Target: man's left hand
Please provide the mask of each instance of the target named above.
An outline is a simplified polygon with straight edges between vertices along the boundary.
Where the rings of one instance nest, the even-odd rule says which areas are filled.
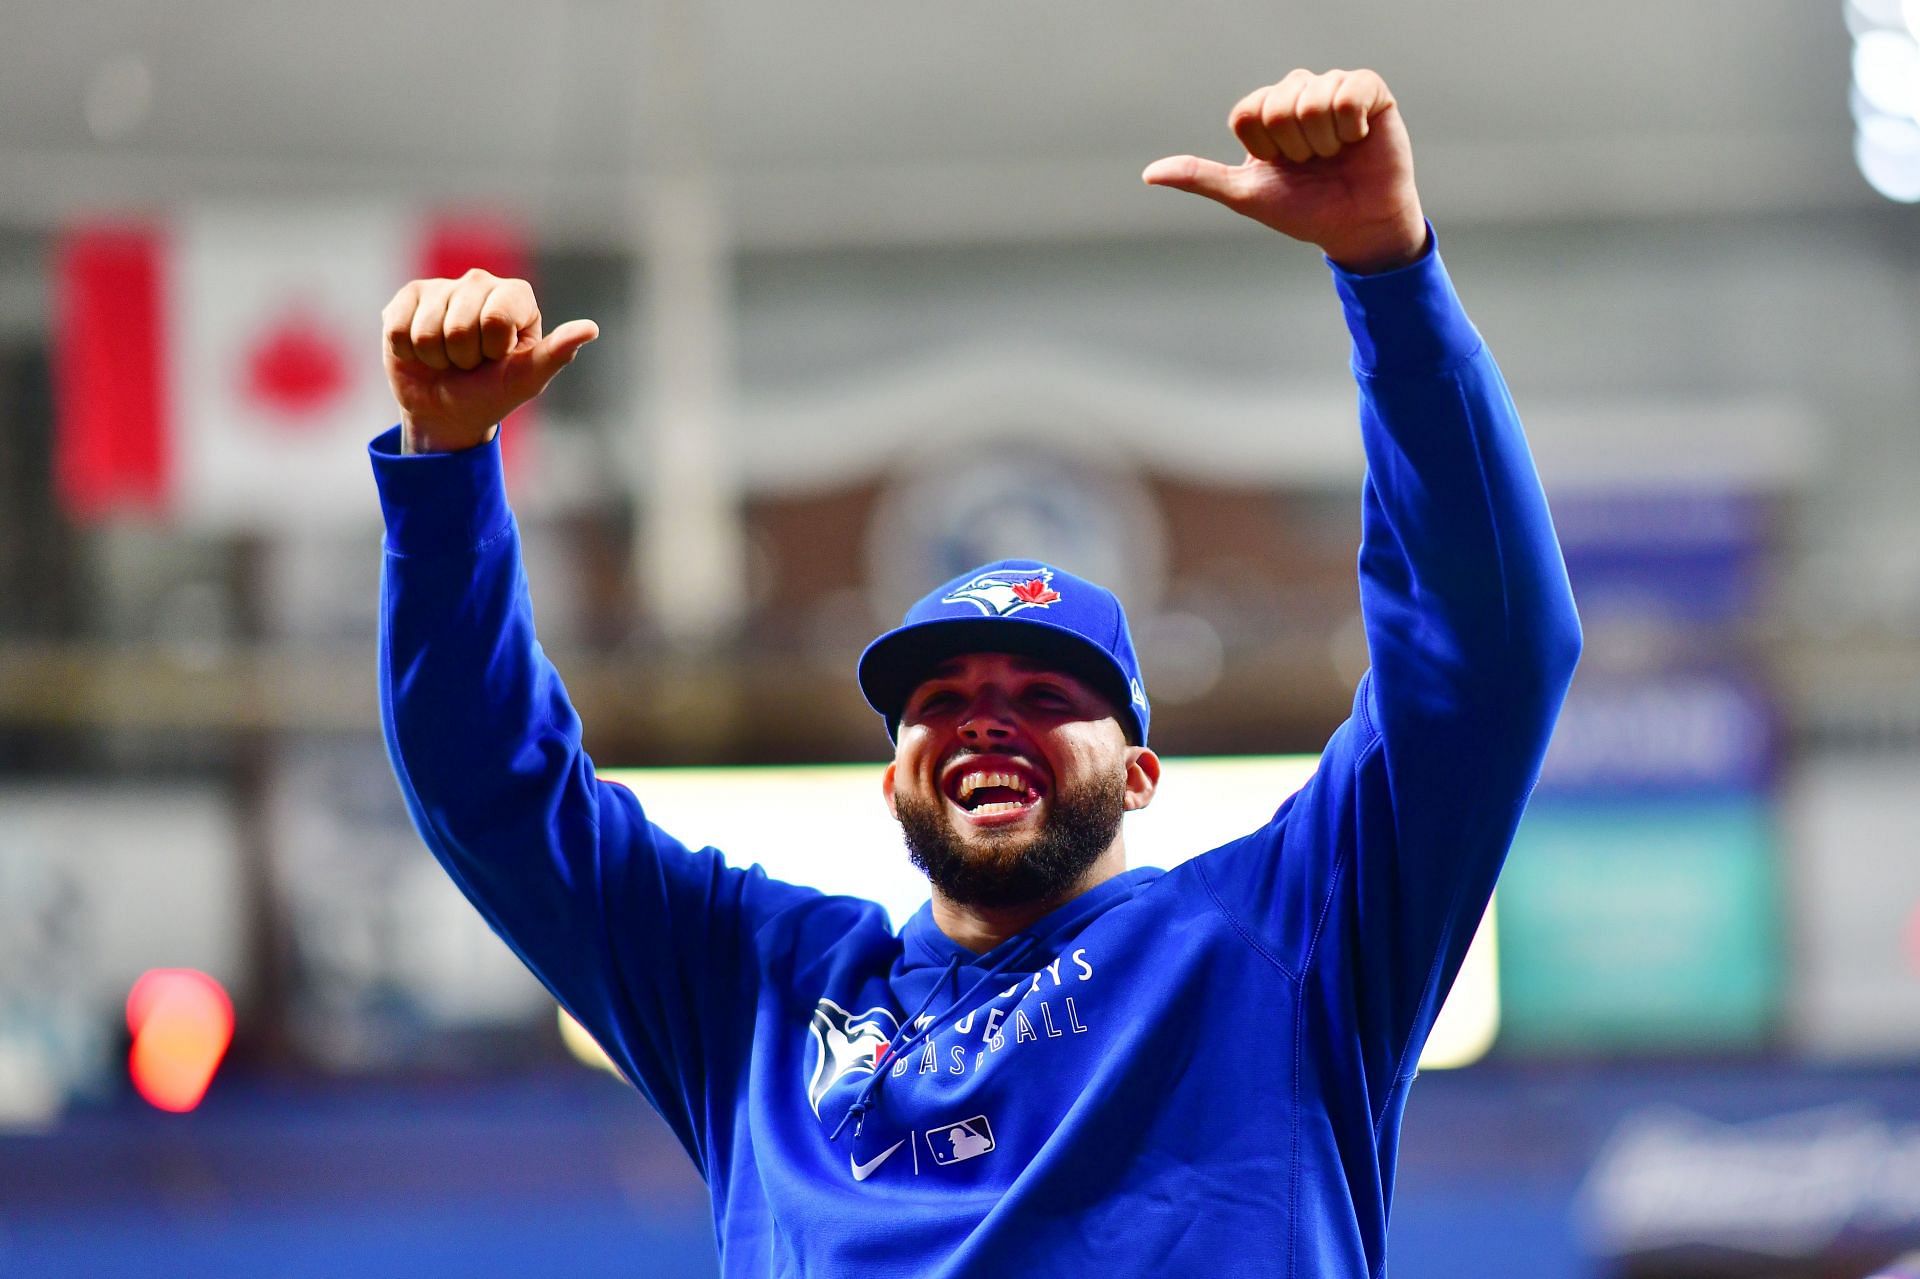
[[[1158,159],[1142,173],[1144,182],[1201,194],[1288,236],[1314,244],[1342,268],[1361,273],[1384,271],[1412,262],[1425,250],[1426,224],[1415,186],[1410,143],[1393,95],[1381,77],[1371,70],[1294,71],[1277,83],[1250,93],[1232,109],[1227,123],[1248,154],[1234,167],[1189,155]]]

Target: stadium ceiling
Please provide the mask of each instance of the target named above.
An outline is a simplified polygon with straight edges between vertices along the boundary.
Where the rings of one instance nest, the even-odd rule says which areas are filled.
[[[1873,205],[1852,163],[1847,96],[1849,43],[1837,0],[1491,0],[1456,6],[1401,0],[1328,4],[1111,0],[834,0],[595,0],[402,3],[344,0],[301,6],[215,0],[11,4],[0,56],[0,221],[41,226],[81,208],[147,207],[187,198],[334,194],[504,200],[557,236],[586,243],[623,241],[648,193],[680,180],[708,184],[739,240],[750,245],[1238,231],[1186,199],[1138,187],[1138,169],[1163,153],[1191,150],[1230,158],[1223,116],[1237,95],[1296,66],[1375,65],[1406,102],[1430,208],[1452,221],[1717,214]]]

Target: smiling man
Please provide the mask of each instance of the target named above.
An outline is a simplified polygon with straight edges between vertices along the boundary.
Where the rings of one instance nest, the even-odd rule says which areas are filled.
[[[896,757],[883,773],[883,789],[913,860],[932,886],[931,914],[943,933],[963,945],[985,952],[1062,903],[1126,870],[1121,816],[1150,802],[1159,778],[1159,760],[1146,746],[1147,700],[1121,606],[1110,592],[1060,569],[1030,561],[1007,561],[974,570],[935,590],[910,610],[902,626],[873,641],[859,663],[860,685],[895,739]]]
[[[1203,195],[1326,254],[1351,336],[1365,454],[1359,594],[1373,663],[1310,781],[1257,830],[1167,872],[1126,868],[1122,816],[1151,802],[1161,767],[1149,746],[1150,700],[1118,598],[1060,566],[1024,560],[985,565],[933,590],[861,656],[858,680],[895,744],[881,783],[932,899],[896,932],[875,904],[783,884],[683,844],[651,823],[635,795],[597,780],[564,688],[537,646],[493,424],[543,388],[596,332],[580,320],[545,335],[528,286],[483,275],[407,284],[386,309],[387,368],[403,421],[371,446],[386,522],[380,679],[388,749],[416,825],[463,891],[662,1114],[710,1186],[723,1272],[731,1276],[1381,1276],[1401,1116],[1423,1043],[1468,947],[1533,784],[1580,647],[1578,625],[1544,499],[1498,370],[1455,298],[1415,192],[1410,147],[1392,94],[1372,71],[1296,72],[1243,98],[1228,119],[1246,157],[1234,167],[1182,155],[1149,166],[1145,181]]]

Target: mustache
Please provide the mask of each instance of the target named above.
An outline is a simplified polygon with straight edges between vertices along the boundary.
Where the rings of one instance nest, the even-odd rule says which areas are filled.
[[[1063,900],[1118,836],[1125,805],[1124,779],[1117,775],[1084,783],[1056,796],[1053,806],[1037,831],[1004,838],[992,832],[976,834],[971,840],[962,835],[943,803],[902,794],[897,801],[897,814],[911,861],[943,896],[964,906],[993,907]]]

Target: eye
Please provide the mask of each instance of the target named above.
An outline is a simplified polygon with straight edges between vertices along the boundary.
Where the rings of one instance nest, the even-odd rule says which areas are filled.
[[[1026,693],[1028,701],[1035,705],[1052,709],[1069,709],[1073,704],[1072,696],[1063,688],[1053,684],[1037,684],[1029,687]]]
[[[915,717],[923,717],[941,713],[950,709],[960,701],[959,695],[952,690],[944,689],[928,692],[915,699],[910,708]]]

